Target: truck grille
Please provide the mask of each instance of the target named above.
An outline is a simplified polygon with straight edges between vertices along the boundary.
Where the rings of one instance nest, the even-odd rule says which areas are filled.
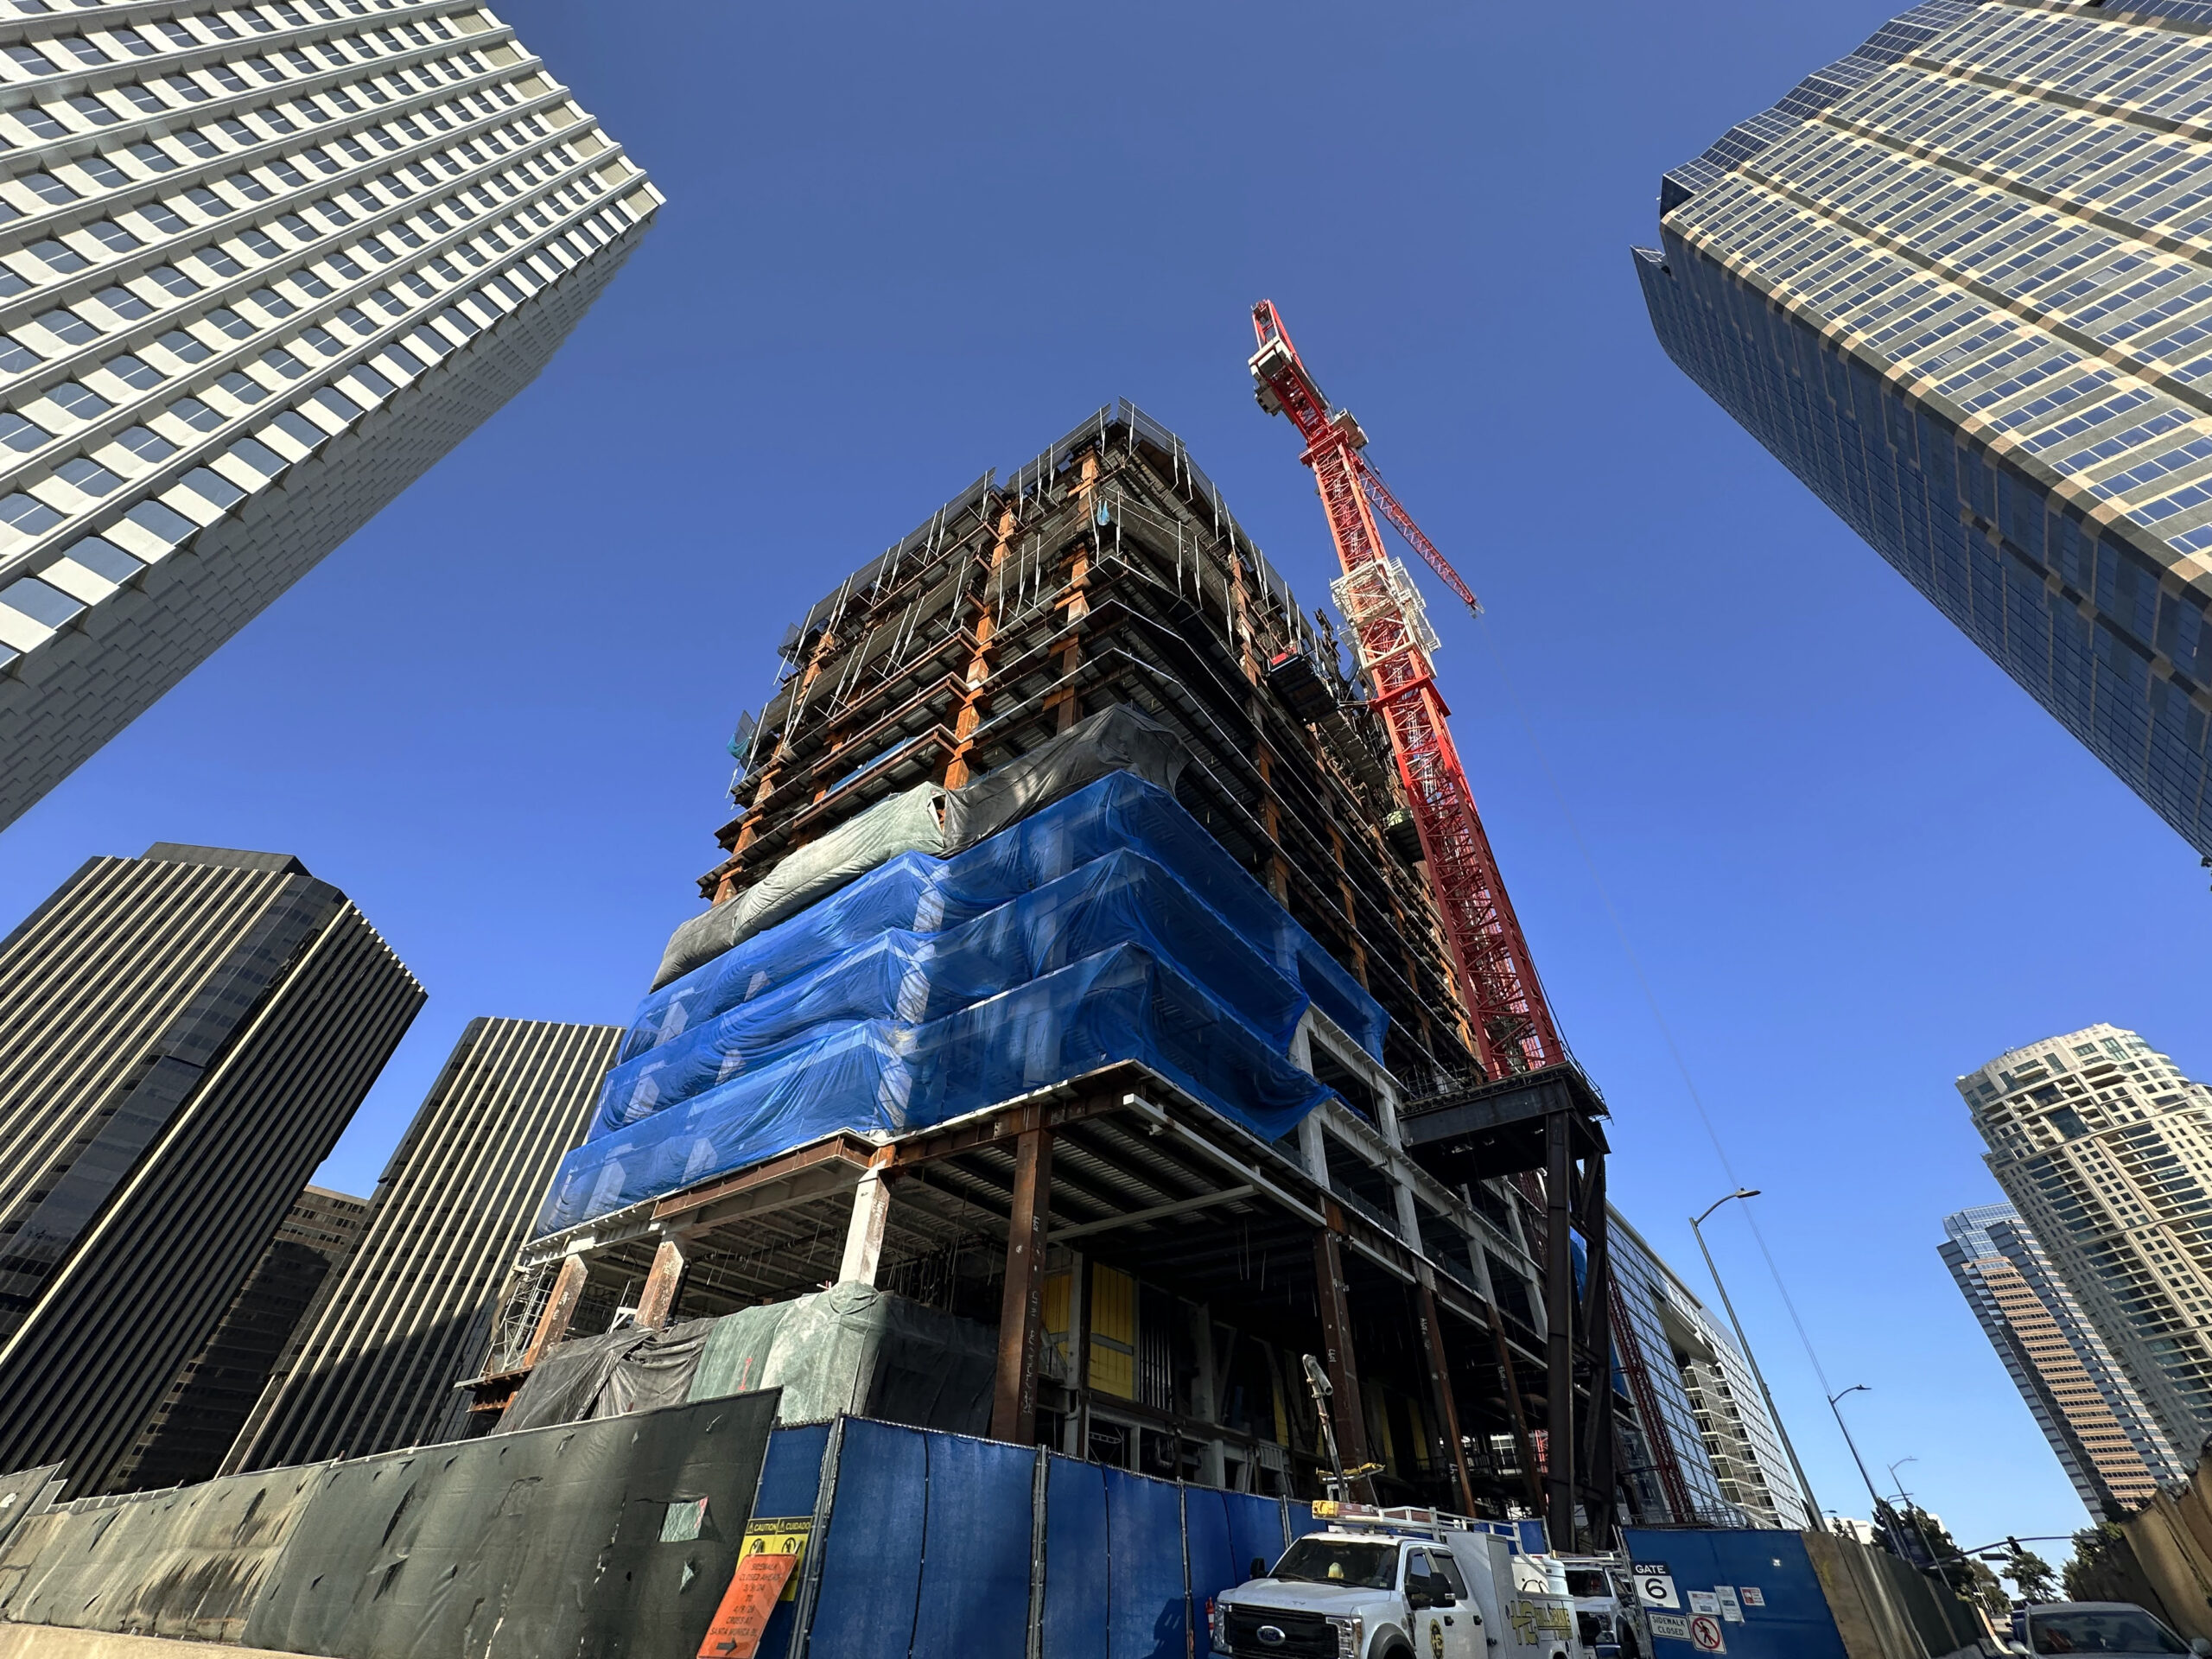
[[[1231,1652],[1239,1659],[1336,1659],[1338,1648],[1337,1631],[1321,1615],[1306,1612],[1279,1611],[1233,1605],[1227,1610],[1227,1626]],[[1258,1631],[1268,1625],[1282,1631],[1283,1640],[1279,1643],[1262,1643]]]

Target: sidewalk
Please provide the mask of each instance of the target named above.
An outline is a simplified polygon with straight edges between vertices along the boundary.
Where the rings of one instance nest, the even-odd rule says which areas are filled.
[[[246,1650],[226,1646],[49,1626],[0,1622],[0,1659],[188,1659],[192,1654],[238,1656]]]

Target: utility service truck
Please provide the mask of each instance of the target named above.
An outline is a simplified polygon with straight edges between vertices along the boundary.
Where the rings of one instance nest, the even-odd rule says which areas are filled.
[[[1269,1571],[1216,1597],[1209,1610],[1212,1652],[1221,1659],[1592,1659],[1580,1637],[1564,1567],[1551,1557],[1520,1554],[1511,1541],[1473,1522],[1423,1509],[1382,1509],[1341,1503],[1316,1503],[1313,1513],[1326,1527],[1295,1541]]]

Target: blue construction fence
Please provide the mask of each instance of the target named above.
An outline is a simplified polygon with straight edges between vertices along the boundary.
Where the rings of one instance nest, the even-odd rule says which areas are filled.
[[[1292,1540],[1319,1528],[1307,1503],[1198,1487],[1107,1468],[1043,1450],[843,1416],[834,1422],[780,1428],[770,1437],[753,1519],[810,1517],[812,1528],[796,1592],[771,1618],[759,1659],[1028,1659],[1033,1627],[1043,1659],[1179,1659],[1208,1651],[1205,1615],[1209,1599],[1250,1577],[1255,1558],[1271,1565]]]

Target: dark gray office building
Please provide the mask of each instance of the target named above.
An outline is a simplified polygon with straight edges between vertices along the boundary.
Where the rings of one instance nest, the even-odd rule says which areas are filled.
[[[0,944],[0,1471],[64,1462],[72,1494],[106,1491],[140,1443],[179,1371],[203,1347],[315,1170],[337,1139],[424,1001],[423,988],[354,905],[288,855],[156,843],[141,858],[94,857]]]
[[[2201,0],[2133,0],[2102,10],[2006,0],[1927,0],[1661,181],[1661,247],[1637,251],[1636,266],[1661,343],[1692,378],[2202,854],[2212,856],[2204,761],[2212,694],[2212,10]]]
[[[563,1154],[581,1142],[624,1028],[480,1017],[471,1021],[379,1179],[364,1237],[295,1340],[225,1463],[226,1471],[263,1468],[376,1452],[463,1434],[467,1398],[453,1384],[480,1369],[505,1280]]]
[[[109,1484],[117,1491],[146,1491],[204,1481],[214,1475],[322,1285],[357,1242],[370,1209],[364,1199],[309,1185],[296,1200],[214,1330],[171,1382],[168,1393]]]

